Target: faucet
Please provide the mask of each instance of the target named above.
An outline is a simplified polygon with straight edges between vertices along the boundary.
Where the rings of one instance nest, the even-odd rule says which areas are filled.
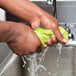
[[[52,4],[52,0],[47,0],[47,4],[49,5]]]
[[[74,36],[69,27],[69,24],[67,23],[65,23],[65,28],[69,35],[69,40],[74,40]]]
[[[69,39],[67,43],[66,44],[62,44],[60,43],[54,44],[55,48],[57,46],[58,48],[61,44],[63,47],[69,47],[76,48],[76,41],[74,40],[74,36],[72,32],[68,23],[65,23],[65,28],[69,35],[68,34],[68,39]]]

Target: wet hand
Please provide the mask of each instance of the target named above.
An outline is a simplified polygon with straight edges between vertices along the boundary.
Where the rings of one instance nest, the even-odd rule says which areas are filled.
[[[25,54],[29,54],[36,51],[36,50],[39,49],[41,43],[40,43],[40,41],[35,34],[31,28],[23,24],[20,23],[15,23],[13,26],[10,26],[10,32],[11,32],[11,36],[8,38],[11,39],[10,41],[7,42],[8,46],[12,49],[13,52],[16,53],[17,55],[25,55]],[[11,38],[12,37],[12,38]]]
[[[68,41],[66,40],[62,37],[60,32],[58,28],[58,23],[56,19],[52,16],[49,14],[45,12],[40,16],[42,17],[34,18],[36,19],[32,20],[31,25],[33,29],[34,29],[41,26],[42,27],[49,29],[51,29],[54,33],[54,34],[51,38],[47,40],[46,44],[49,45],[51,45],[59,41],[59,42],[66,43]]]

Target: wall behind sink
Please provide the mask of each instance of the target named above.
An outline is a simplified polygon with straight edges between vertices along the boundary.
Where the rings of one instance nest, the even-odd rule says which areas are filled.
[[[0,21],[5,21],[5,11],[2,9],[0,9]]]
[[[59,22],[62,23],[68,22],[71,23],[76,23],[76,0],[74,1],[67,1],[61,2],[57,2],[57,16],[59,17],[57,17]]]

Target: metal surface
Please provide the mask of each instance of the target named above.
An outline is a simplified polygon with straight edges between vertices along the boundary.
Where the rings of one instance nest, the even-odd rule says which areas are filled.
[[[10,50],[6,44],[4,43],[0,43],[0,65],[1,63],[7,56],[9,54]]]
[[[76,41],[68,41],[68,43],[63,46],[72,47],[76,48]]]
[[[76,9],[75,11],[76,7],[76,1],[66,1],[68,0],[61,2],[57,2],[57,13],[58,21],[61,23],[66,23],[64,22],[72,23],[76,23],[76,15],[75,17],[76,13]]]
[[[10,52],[4,60],[0,65],[0,76],[22,76],[23,74],[22,72],[23,68],[22,70],[21,59],[19,57],[11,52]]]

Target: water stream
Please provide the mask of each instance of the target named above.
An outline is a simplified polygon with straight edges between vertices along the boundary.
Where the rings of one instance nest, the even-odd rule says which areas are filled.
[[[31,66],[27,68],[29,69],[28,70],[31,74],[31,76],[38,76],[38,75],[37,71],[40,70],[40,71],[45,70],[46,72],[47,68],[44,68],[46,67],[42,65],[41,62],[44,62],[46,52],[48,51],[48,46],[45,50],[45,51],[42,52],[38,54],[39,53],[35,53],[27,56],[25,55],[26,56],[22,56],[22,59],[24,63],[23,67],[25,67],[27,63],[26,61],[27,59],[28,63],[29,61]],[[38,59],[38,63],[37,61]],[[49,72],[49,74],[50,74],[50,73]]]

